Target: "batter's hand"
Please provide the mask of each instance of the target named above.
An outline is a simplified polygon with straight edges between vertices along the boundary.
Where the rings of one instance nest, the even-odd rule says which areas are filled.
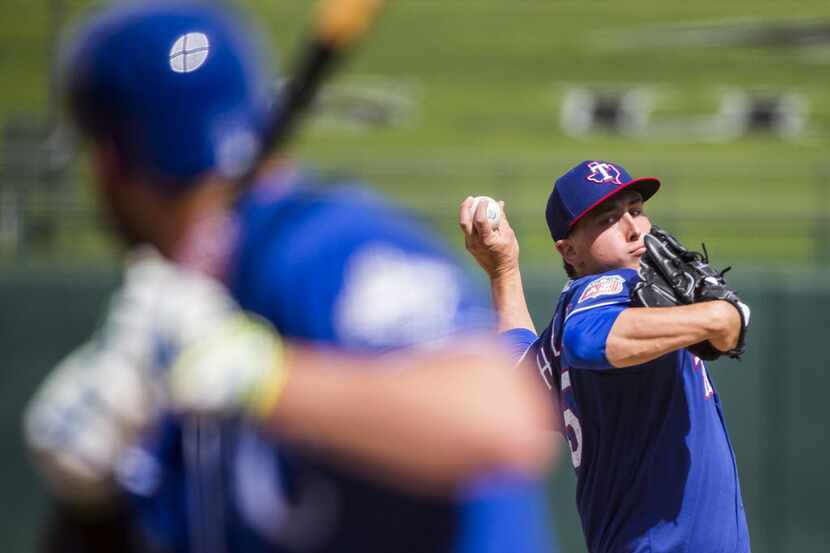
[[[66,502],[91,507],[106,505],[117,496],[113,472],[125,449],[162,409],[163,390],[148,377],[147,370],[153,357],[155,315],[159,305],[165,302],[164,283],[167,278],[167,264],[154,250],[135,251],[129,258],[123,285],[113,296],[102,325],[93,338],[69,355],[54,368],[28,404],[24,417],[24,436],[35,461],[52,492]]]
[[[502,213],[497,229],[492,228],[486,216],[486,202],[481,201],[472,215],[469,208],[474,202],[474,197],[468,197],[460,204],[459,215],[459,225],[465,237],[465,247],[492,280],[515,271],[519,268],[519,246],[518,241],[508,219],[503,201],[499,201]]]

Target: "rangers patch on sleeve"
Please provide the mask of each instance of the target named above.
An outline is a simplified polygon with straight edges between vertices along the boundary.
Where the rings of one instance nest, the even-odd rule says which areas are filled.
[[[620,294],[623,290],[625,280],[622,276],[616,275],[609,275],[597,279],[588,284],[581,294],[576,303],[580,303],[597,297]]]

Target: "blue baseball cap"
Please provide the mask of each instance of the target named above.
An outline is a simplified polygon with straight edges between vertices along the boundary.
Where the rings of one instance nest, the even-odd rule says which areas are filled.
[[[556,180],[546,206],[546,219],[552,238],[556,241],[566,238],[575,224],[593,209],[624,190],[633,190],[639,192],[645,201],[655,194],[661,183],[657,178],[650,177],[634,179],[622,166],[611,162],[586,160],[580,163]]]
[[[229,177],[241,175],[259,152],[272,97],[266,62],[258,36],[235,14],[217,4],[193,1],[144,1],[117,4],[95,15],[76,32],[64,51],[60,68],[71,115],[82,132],[94,138],[111,138],[127,164],[153,176],[153,181],[166,188],[181,189],[191,184],[196,176],[211,170]]]

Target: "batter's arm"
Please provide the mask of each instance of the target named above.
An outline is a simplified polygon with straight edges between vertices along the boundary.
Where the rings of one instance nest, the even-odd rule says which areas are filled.
[[[403,352],[379,358],[350,356],[290,345],[286,356],[287,380],[278,402],[262,424],[282,439],[303,443],[342,460],[350,468],[416,493],[445,494],[477,474],[506,473],[534,476],[542,475],[552,455],[553,441],[541,430],[551,418],[549,403],[530,372],[510,370],[510,357],[488,337],[430,352]],[[498,416],[492,412],[497,404]]]
[[[540,431],[551,418],[550,406],[530,372],[510,370],[512,359],[488,337],[425,352],[409,351],[385,355],[362,356],[286,343],[283,355],[272,362],[283,366],[279,398],[267,412],[258,412],[255,421],[281,440],[296,442],[325,453],[366,476],[415,493],[446,495],[475,475],[501,473],[541,476],[551,458],[553,443]],[[94,520],[116,510],[119,495],[113,477],[117,459],[139,433],[140,421],[136,414],[141,385],[132,367],[107,350],[83,347],[60,365],[30,404],[26,419],[26,436],[29,447],[52,490],[71,510],[94,514]],[[216,385],[233,387],[233,376],[222,378],[196,370],[187,378],[193,397],[217,396]],[[231,355],[220,335],[211,335],[214,349],[204,348],[192,358],[192,367],[206,367],[199,357],[245,359],[245,355]],[[240,367],[235,360],[227,365],[231,373]],[[151,418],[143,405],[140,420]],[[498,416],[493,415],[494,405],[498,405]]]
[[[726,351],[736,346],[740,334],[741,320],[737,310],[726,301],[713,301],[675,307],[655,308],[627,308],[616,319],[607,338],[605,355],[613,367],[621,368],[645,363],[668,353],[707,340],[719,350]]]
[[[512,360],[489,333],[474,339],[460,339],[420,350],[410,349],[392,353],[359,355],[281,339],[265,322],[240,314],[232,314],[186,346],[170,366],[169,396],[176,410],[204,415],[240,413],[281,439],[300,443],[345,463],[355,471],[416,493],[447,494],[470,479],[497,472],[538,477],[549,460],[551,443],[540,430],[552,416],[547,398],[531,372],[512,369]]]
[[[465,238],[465,247],[489,277],[491,294],[494,309],[498,316],[498,332],[504,332],[512,329],[525,328],[536,332],[525,298],[519,262],[519,242],[510,224],[502,202],[502,213],[498,228],[492,228],[486,216],[486,202],[480,202],[475,212],[471,215],[470,208],[475,198],[468,197],[461,203],[459,211],[459,224]]]

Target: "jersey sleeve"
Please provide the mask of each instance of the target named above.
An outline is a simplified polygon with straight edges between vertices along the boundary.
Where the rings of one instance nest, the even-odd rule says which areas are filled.
[[[565,312],[562,339],[562,349],[563,365],[570,368],[598,370],[612,368],[606,357],[605,348],[608,336],[617,317],[630,303],[630,290],[638,278],[636,271],[626,269],[583,279],[574,290]]]
[[[313,206],[307,206],[291,224],[280,224],[280,235],[267,237],[263,250],[255,256],[255,270],[248,270],[247,282],[254,282],[252,289],[242,295],[250,299],[243,306],[266,316],[286,336],[327,343],[352,349],[385,349],[435,341],[461,333],[492,328],[492,315],[485,302],[485,295],[473,285],[467,275],[425,228],[413,221],[411,217],[382,203],[357,197],[343,198],[323,198]]]
[[[529,350],[538,339],[538,337],[532,330],[525,328],[515,328],[501,333],[502,343],[507,347],[511,357],[517,364],[521,362]]]

